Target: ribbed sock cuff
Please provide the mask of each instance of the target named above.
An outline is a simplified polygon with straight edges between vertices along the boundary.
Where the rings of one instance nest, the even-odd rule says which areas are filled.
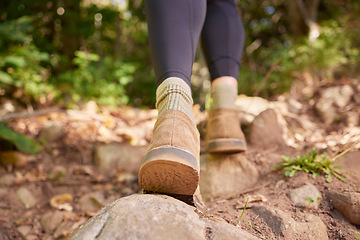
[[[237,95],[238,93],[237,88],[229,84],[217,84],[211,88],[211,97],[212,101],[211,104],[210,109],[224,108],[229,109],[236,109],[235,100],[236,102]]]
[[[194,117],[192,111],[193,100],[192,98],[191,89],[186,82],[179,78],[175,77],[170,77],[162,82],[158,87],[156,93],[156,108],[158,109],[158,113],[159,117],[163,112],[170,109],[180,111],[184,113],[195,123]]]

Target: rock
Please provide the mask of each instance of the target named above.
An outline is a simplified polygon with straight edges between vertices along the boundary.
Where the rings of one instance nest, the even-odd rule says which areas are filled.
[[[99,168],[102,172],[108,175],[114,175],[116,169],[121,170],[130,171],[128,172],[134,171],[138,171],[142,160],[145,155],[146,147],[142,146],[133,146],[126,144],[122,144],[115,143],[111,144],[107,144],[96,146],[94,153],[94,157],[93,161],[95,166]]]
[[[52,234],[63,221],[64,219],[64,213],[61,211],[56,211],[52,212],[48,212],[44,214],[41,218],[40,223],[44,231],[49,234]]]
[[[63,221],[56,229],[53,235],[56,238],[54,239],[59,239],[61,236],[63,240],[64,238],[65,240],[64,236],[66,236],[70,234],[72,232],[70,231],[72,223],[69,221]]]
[[[206,202],[211,197],[215,197],[221,195],[233,195],[253,186],[257,182],[258,176],[258,172],[254,165],[249,161],[243,153],[236,154],[205,154],[201,156],[201,161],[200,184],[201,194]]]
[[[298,114],[301,110],[302,108],[302,104],[298,101],[295,99],[291,97],[290,97],[286,99],[288,111],[292,113]]]
[[[37,202],[37,200],[29,190],[25,187],[20,187],[16,192],[17,197],[23,204],[26,208],[34,207]]]
[[[17,226],[17,230],[24,239],[26,239],[26,237],[30,232],[32,228],[31,226],[27,225],[22,225],[18,227]]]
[[[240,113],[240,117],[241,123],[248,124],[252,123],[254,119],[254,118],[262,112],[271,107],[269,101],[263,98],[259,97],[249,97],[242,95],[241,95],[237,97],[235,104]]]
[[[316,101],[315,108],[321,120],[327,124],[331,124],[337,116],[337,108],[343,109],[350,101],[354,91],[351,86],[347,85],[337,86],[327,88],[320,93],[320,98]]]
[[[267,109],[259,114],[254,120],[250,128],[249,142],[253,145],[263,148],[265,148],[276,145],[285,145],[283,137],[283,133],[284,133],[283,129],[280,125],[277,116],[276,112],[272,109]]]
[[[84,225],[73,232],[68,240],[93,240],[110,239],[114,240],[119,239],[151,239],[155,240],[166,239],[188,240],[223,239],[258,239],[248,233],[237,227],[223,223],[211,222],[207,219],[200,218],[196,212],[195,208],[171,197],[163,195],[132,195],[117,200],[104,208]]]
[[[331,202],[338,211],[352,223],[356,225],[360,225],[360,192],[352,192],[348,191],[340,192],[341,193],[329,191],[328,194],[329,198]]]
[[[351,127],[355,127],[360,125],[360,118],[359,113],[354,111],[355,112],[347,112],[346,115],[346,122],[347,126]]]
[[[312,209],[318,209],[319,203],[322,198],[321,199],[321,194],[317,188],[313,185],[311,184],[307,184],[295,189],[292,189],[288,194],[288,195],[290,199],[295,205],[295,206],[300,207]]]
[[[358,151],[351,151],[344,155],[341,159],[341,161],[338,161],[339,165],[344,169],[344,171],[349,173],[351,173],[346,175],[347,178],[357,185],[360,185],[360,150],[356,150]]]
[[[98,192],[92,192],[86,194],[80,198],[79,203],[80,207],[83,212],[94,212],[99,210],[104,206],[105,200],[102,194]]]
[[[304,222],[296,221],[291,217],[290,213],[286,213],[278,209],[268,206],[261,206],[263,205],[253,207],[252,210],[261,217],[274,232],[278,236],[282,237],[278,239],[304,240],[311,240],[315,239],[319,240],[328,239],[327,228],[320,218],[311,214],[305,213],[297,213],[297,216],[303,219]]]
[[[38,135],[38,139],[46,143],[51,143],[59,140],[65,136],[66,135],[61,126],[57,126],[53,125],[55,126],[48,126],[41,129]]]
[[[225,222],[216,222],[206,219],[202,219],[203,223],[204,221],[206,225],[206,238],[204,239],[219,240],[225,240],[244,239],[255,240],[259,238],[253,236],[245,231],[242,230],[238,227],[236,227]]]

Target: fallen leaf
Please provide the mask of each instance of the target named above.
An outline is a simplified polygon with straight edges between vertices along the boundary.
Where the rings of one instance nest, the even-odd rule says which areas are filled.
[[[67,193],[63,194],[56,195],[50,199],[50,205],[55,208],[61,210],[72,211],[73,209],[73,208],[70,203],[72,203],[73,199],[72,195]]]

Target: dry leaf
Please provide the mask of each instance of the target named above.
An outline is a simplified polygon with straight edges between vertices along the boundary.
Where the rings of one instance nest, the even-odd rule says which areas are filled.
[[[60,210],[72,211],[73,209],[73,208],[70,203],[73,201],[73,198],[71,194],[66,193],[64,194],[55,195],[55,196],[51,198],[50,203],[51,206]]]

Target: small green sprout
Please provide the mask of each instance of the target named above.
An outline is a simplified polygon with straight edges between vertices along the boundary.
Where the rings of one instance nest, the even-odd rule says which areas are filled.
[[[328,157],[326,153],[319,155],[315,147],[312,151],[304,155],[299,155],[294,159],[286,156],[282,156],[284,162],[279,163],[272,166],[278,169],[283,169],[285,176],[289,177],[293,177],[297,171],[303,171],[311,174],[314,179],[322,173],[326,175],[326,181],[330,183],[333,179],[333,176],[344,182],[348,182],[350,181],[341,174],[348,173],[343,171],[340,165],[334,164],[336,159],[337,158],[350,150],[348,149],[341,153],[332,157]]]
[[[245,204],[244,208],[243,209],[239,220],[238,225],[241,225],[241,222],[243,218],[243,216],[247,206],[249,198],[249,196],[248,196],[246,201]],[[253,227],[250,221],[244,218],[244,220],[248,222],[251,228],[253,228]]]

